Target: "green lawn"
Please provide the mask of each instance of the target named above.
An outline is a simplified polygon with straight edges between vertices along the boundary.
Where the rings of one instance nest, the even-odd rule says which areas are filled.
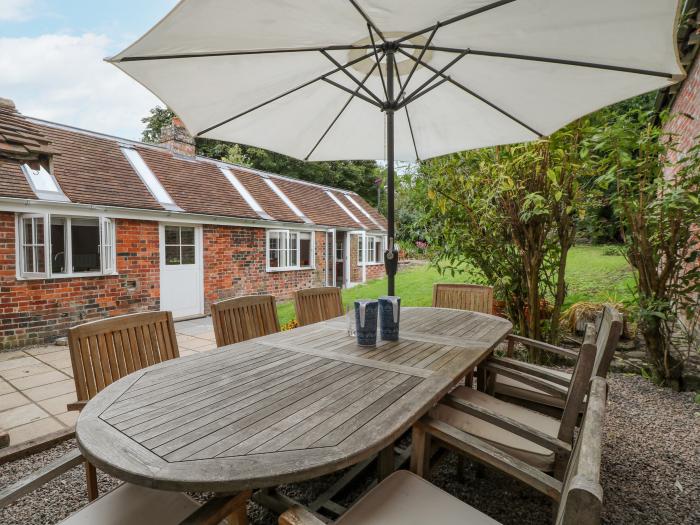
[[[633,273],[622,255],[605,255],[612,250],[604,246],[580,246],[572,249],[569,254],[567,269],[567,278],[569,285],[569,294],[565,303],[565,308],[578,301],[589,301],[600,302],[605,301],[624,302],[631,299],[630,288],[634,284]],[[432,298],[432,285],[437,282],[478,282],[467,273],[452,277],[448,274],[443,276],[436,269],[425,266],[400,272],[396,278],[396,292],[402,299],[402,306],[430,306]],[[343,290],[343,300],[346,306],[361,298],[375,298],[386,293],[386,278],[367,282],[366,284]],[[279,303],[278,310],[280,321],[283,324],[294,318],[294,308],[292,302]]]

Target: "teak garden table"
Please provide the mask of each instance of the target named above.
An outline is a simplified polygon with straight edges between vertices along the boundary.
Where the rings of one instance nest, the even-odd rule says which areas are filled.
[[[81,451],[92,464],[117,478],[149,487],[168,490],[225,492],[266,487],[317,477],[363,461],[389,446],[483,359],[512,330],[511,322],[494,316],[449,309],[403,307],[401,314],[401,330],[399,342],[378,341],[377,348],[361,348],[347,332],[345,317],[319,323],[163,363],[131,374],[107,387],[86,405],[77,421],[76,434]]]

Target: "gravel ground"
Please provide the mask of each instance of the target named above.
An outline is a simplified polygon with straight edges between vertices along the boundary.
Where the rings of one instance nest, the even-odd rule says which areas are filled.
[[[639,377],[612,374],[603,450],[604,524],[670,524],[687,525],[700,523],[700,406],[694,403],[692,393],[677,393],[657,387]],[[445,455],[432,470],[432,482],[505,524],[545,524],[551,522],[552,506],[545,497],[513,480],[492,471],[478,472],[469,461],[461,481],[456,475],[457,458],[451,453]],[[0,523],[4,525],[54,524],[86,503],[83,468],[76,468],[0,511]],[[69,441],[44,452],[0,466],[0,487],[5,487],[74,447],[76,443]],[[305,483],[285,486],[283,492],[303,502],[310,501],[338,477],[340,473]],[[276,523],[275,516],[252,502],[248,508],[251,525],[272,525]],[[368,473],[339,502],[348,505],[372,482]],[[105,474],[99,474],[101,494],[116,486],[116,481]]]

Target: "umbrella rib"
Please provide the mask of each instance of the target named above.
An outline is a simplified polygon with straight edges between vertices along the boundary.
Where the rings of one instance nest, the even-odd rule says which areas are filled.
[[[402,103],[402,105],[406,105],[413,101],[414,99],[437,87],[437,86],[430,87],[429,89],[422,93],[420,91],[425,89],[434,80],[440,76],[444,76],[443,74],[467,54],[468,54],[468,50],[466,50],[456,57],[441,69],[434,72],[434,75],[416,89],[410,94],[406,98]],[[415,63],[416,65],[423,62],[419,57]]]
[[[219,51],[195,53],[171,54],[125,57],[118,59],[109,58],[105,61],[113,63],[179,59],[200,58],[230,56],[253,55],[288,53],[330,51],[343,50],[370,49],[371,45],[333,45],[333,46],[306,48],[289,48],[273,49],[253,50]]]
[[[362,89],[370,95],[378,104],[382,105],[382,100],[378,97],[346,69],[346,66],[343,66],[326,51],[321,51],[322,54],[337,67],[347,76]]]
[[[334,81],[327,78],[322,78],[321,80],[335,87],[344,91],[365,101],[381,109],[382,105],[378,103],[366,96],[359,93],[359,87],[356,92]]]
[[[314,83],[323,80],[328,76],[334,74],[340,70],[340,67],[301,84],[276,96],[231,117],[205,129],[197,133],[195,136],[199,137],[205,133],[222,126],[230,122],[265,106]],[[346,63],[345,67],[349,66],[367,59],[371,55],[364,55]],[[374,104],[374,101],[369,101]]]
[[[404,36],[397,40],[396,43],[401,43],[412,38],[423,34],[432,30],[435,28],[443,27],[491,10],[513,2],[516,0],[500,0],[451,18],[444,21],[440,21],[430,26]]]
[[[511,114],[486,99],[450,77],[443,74],[440,74],[444,79],[460,89],[494,109],[515,122],[526,129],[539,137],[543,137],[544,135]],[[408,53],[400,48],[399,47],[398,51],[412,60],[418,60],[409,53]],[[438,71],[432,66],[422,61],[421,60],[421,65],[434,72],[434,73]]]
[[[304,160],[308,160],[324,139],[349,105],[355,97],[359,91],[361,87],[357,87],[354,92],[347,100],[341,109],[335,117],[307,155]],[[366,75],[362,81],[363,85],[364,84],[379,64],[379,61],[377,61]]]
[[[384,42],[386,42],[386,39],[383,34],[376,25],[357,3],[355,0],[349,0],[352,5],[355,9],[365,20],[372,28],[382,40]]]
[[[407,105],[443,84],[444,83],[451,80],[449,76],[443,76],[439,81],[421,91],[414,92],[412,95],[397,106],[398,109],[407,107]]]
[[[377,48],[372,31],[371,25],[367,22],[367,26],[371,43],[372,43],[373,53],[375,57],[376,62],[378,66],[380,65],[380,60],[377,53]],[[381,67],[379,67],[379,73],[384,93],[387,100],[388,100],[388,93],[383,73]]]
[[[508,53],[469,49],[468,50],[455,48],[435,46],[430,46],[429,50],[441,52],[456,53],[462,53],[467,50],[469,54],[480,56],[521,60],[566,65],[589,68],[614,71],[667,78],[671,79],[675,77],[673,74],[664,72],[634,68],[604,64],[554,58]],[[422,46],[403,44],[403,48],[417,49]]]
[[[436,25],[429,36],[425,44],[422,48],[417,59],[422,60],[426,51],[428,47],[432,41],[436,33],[440,26]],[[400,91],[397,97],[398,101],[404,93],[405,88],[408,87],[409,83],[419,64],[419,62],[414,62],[413,66],[411,70],[403,87],[400,87]]]
[[[403,107],[404,111],[405,111],[412,142],[417,161],[419,161],[420,157],[417,150],[417,146],[408,109],[407,105]],[[396,66],[396,61],[394,61],[394,67],[396,74],[396,78],[398,82],[400,88],[403,93],[403,86],[400,77],[397,64]]]

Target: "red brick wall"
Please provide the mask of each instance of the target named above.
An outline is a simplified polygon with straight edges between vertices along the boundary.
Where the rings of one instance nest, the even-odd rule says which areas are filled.
[[[680,91],[675,98],[671,111],[672,119],[666,126],[666,131],[676,134],[680,141],[680,148],[685,151],[694,144],[696,138],[700,133],[700,57],[696,59],[681,87]]]
[[[294,291],[299,289],[324,285],[325,260],[324,256],[325,242],[323,233],[316,233],[316,269],[273,272],[266,272],[265,229],[259,228],[216,226],[205,225],[203,229],[204,279],[205,311],[208,311],[210,304],[218,300],[242,295],[257,294],[271,294],[280,299],[289,298]]]
[[[159,261],[158,226],[155,222],[116,220],[116,262],[119,275],[94,277],[16,280],[15,238],[15,214],[0,212],[0,349],[30,344],[46,343],[64,335],[70,326],[89,320],[139,311],[159,309]]]

